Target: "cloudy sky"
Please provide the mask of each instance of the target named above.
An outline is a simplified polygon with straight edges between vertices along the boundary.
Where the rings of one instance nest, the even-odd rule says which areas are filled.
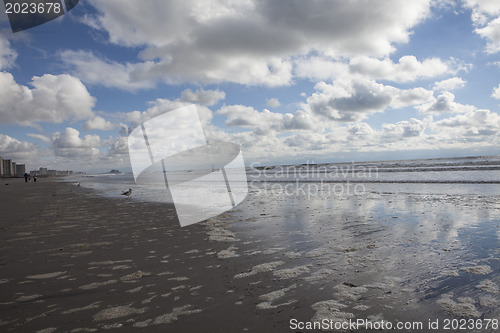
[[[201,113],[207,139],[240,142],[247,165],[256,161],[264,165],[289,163],[355,161],[500,154],[500,0],[367,0],[311,1],[273,0],[211,1],[83,0],[68,14],[48,23],[23,32],[12,33],[3,6],[0,15],[0,156],[27,164],[29,169],[41,167],[90,171],[106,171],[112,168],[130,171],[126,137],[140,122],[187,104],[196,104]]]

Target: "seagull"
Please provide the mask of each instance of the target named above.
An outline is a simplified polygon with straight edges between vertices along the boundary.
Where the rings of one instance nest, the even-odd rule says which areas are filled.
[[[122,195],[128,196],[127,197],[131,195],[132,191],[132,189],[127,190],[129,191],[122,192]]]

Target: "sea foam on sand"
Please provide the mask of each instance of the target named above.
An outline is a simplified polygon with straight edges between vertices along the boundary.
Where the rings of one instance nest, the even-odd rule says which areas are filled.
[[[109,319],[113,319],[122,317],[127,316],[134,314],[140,314],[145,312],[147,308],[141,308],[139,309],[133,308],[129,306],[115,306],[117,307],[108,308],[103,310],[98,313],[93,317],[95,321],[100,321]]]
[[[328,320],[333,320],[334,322],[343,321],[347,320],[354,317],[354,314],[342,311],[341,309],[348,307],[346,305],[342,304],[335,300],[326,300],[328,301],[323,301],[315,303],[311,306],[316,312],[311,321],[317,321],[319,322],[325,319]]]
[[[258,273],[271,271],[278,266],[282,265],[285,263],[282,261],[274,261],[276,262],[271,262],[258,265],[254,266],[251,270],[250,272],[245,273],[241,273],[234,276],[234,278],[239,279],[237,278],[242,278],[250,276],[255,275]]]
[[[461,270],[467,272],[479,275],[485,275],[491,273],[492,271],[491,267],[487,265],[478,265],[480,266],[475,266],[465,267],[461,268]]]
[[[450,295],[443,295],[437,302],[444,310],[455,316],[470,318],[478,318],[482,315],[476,308],[474,304],[474,300],[468,297],[458,297],[457,302],[452,299]]]
[[[27,276],[26,278],[33,279],[44,279],[53,278],[63,274],[67,272],[65,271],[61,272],[56,272],[43,274]]]

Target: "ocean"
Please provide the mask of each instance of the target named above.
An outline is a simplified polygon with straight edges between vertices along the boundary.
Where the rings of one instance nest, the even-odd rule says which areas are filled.
[[[387,189],[432,194],[457,194],[474,193],[487,195],[500,194],[500,156],[480,156],[474,157],[423,159],[392,161],[333,163],[271,166],[265,166],[255,163],[246,168],[246,175],[250,192],[254,194],[269,190],[293,193],[292,189],[302,186],[306,183],[315,183],[321,187],[317,191],[329,192],[337,194],[346,194],[349,186],[358,193],[365,190]],[[134,200],[158,202],[172,201],[165,194],[167,186],[163,183],[150,183],[146,185],[135,184],[132,173],[123,174],[91,174],[73,177],[69,180],[82,186],[95,190],[97,194],[109,197],[119,197],[122,192],[132,187]],[[182,181],[182,176],[178,176],[176,181]],[[215,186],[212,182],[206,186]],[[313,190],[312,186],[308,187]]]

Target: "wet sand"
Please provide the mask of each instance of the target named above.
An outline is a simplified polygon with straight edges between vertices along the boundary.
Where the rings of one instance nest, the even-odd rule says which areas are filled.
[[[171,205],[138,202],[131,198],[101,198],[89,190],[64,183],[43,180],[27,184],[20,180],[2,180],[0,191],[2,210],[0,229],[0,330],[23,332],[88,332],[119,328],[123,331],[202,332],[257,332],[290,331],[290,318],[305,321],[360,319],[402,321],[423,321],[448,318],[499,319],[500,274],[498,257],[499,205],[497,196],[484,197],[476,195],[448,196],[423,196],[387,191],[368,191],[361,196],[331,198],[326,196],[305,199],[255,191],[236,209],[205,222],[181,228]]]

